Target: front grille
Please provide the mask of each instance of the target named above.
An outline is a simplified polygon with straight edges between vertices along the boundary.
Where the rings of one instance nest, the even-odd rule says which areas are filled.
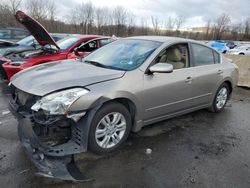
[[[67,142],[68,142],[71,137],[71,123],[63,118],[57,121],[52,124],[45,125],[39,124],[34,121],[33,124],[33,129],[35,133],[39,139],[42,143],[48,146],[55,146],[63,144]]]

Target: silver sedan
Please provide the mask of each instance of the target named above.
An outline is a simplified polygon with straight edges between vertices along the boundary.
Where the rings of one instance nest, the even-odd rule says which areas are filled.
[[[19,119],[19,135],[27,150],[31,152],[34,144],[39,154],[43,153],[43,161],[48,157],[54,157],[71,155],[89,150],[99,154],[109,153],[119,148],[126,139],[131,131],[135,132],[140,131],[142,127],[153,123],[201,109],[206,108],[214,112],[220,112],[225,106],[238,79],[238,70],[236,66],[212,48],[192,40],[178,38],[142,36],[120,39],[97,50],[83,59],[75,60],[70,60],[40,65],[23,71],[14,76],[11,82],[12,93],[13,98],[10,102],[11,110]],[[38,163],[35,157],[32,161],[40,167]],[[24,140],[30,140],[27,144]],[[40,170],[44,170],[44,165]]]

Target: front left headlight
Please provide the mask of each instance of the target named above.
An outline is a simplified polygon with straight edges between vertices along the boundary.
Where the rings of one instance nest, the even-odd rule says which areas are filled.
[[[66,114],[70,106],[78,99],[89,92],[90,91],[82,88],[72,88],[74,89],[69,89],[61,91],[54,93],[48,95],[43,97],[34,104],[31,108],[32,110],[37,111],[41,110],[41,109],[48,112],[49,114],[54,115],[61,115]]]

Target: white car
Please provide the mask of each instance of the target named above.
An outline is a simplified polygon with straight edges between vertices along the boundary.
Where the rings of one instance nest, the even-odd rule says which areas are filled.
[[[244,45],[237,47],[228,51],[227,53],[229,54],[238,55],[250,55],[250,45]]]

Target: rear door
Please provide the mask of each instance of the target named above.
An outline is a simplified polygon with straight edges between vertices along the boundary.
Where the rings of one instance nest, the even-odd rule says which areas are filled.
[[[222,73],[223,75],[223,66],[220,61],[220,56],[217,52],[212,49],[200,44],[192,43],[190,44],[191,54],[191,66],[193,70],[193,83],[194,89],[192,90],[192,94],[195,98],[193,105],[198,106],[207,104],[211,103],[213,99],[213,95],[216,91],[218,86],[218,84],[223,78]]]

